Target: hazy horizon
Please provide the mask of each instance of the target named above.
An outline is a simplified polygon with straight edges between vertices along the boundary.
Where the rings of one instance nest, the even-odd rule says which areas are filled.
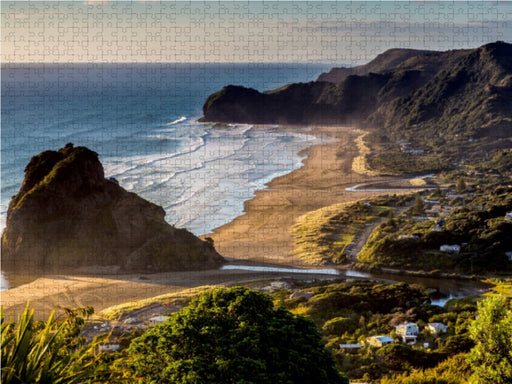
[[[122,2],[94,1],[2,1],[2,42],[1,61],[6,64],[21,63],[217,63],[309,63],[335,65],[353,65],[365,63],[389,48],[405,48],[439,50],[474,48],[497,40],[512,41],[512,2],[483,1],[469,2],[434,2],[374,1],[366,2],[244,1],[223,2],[201,1],[144,1]]]

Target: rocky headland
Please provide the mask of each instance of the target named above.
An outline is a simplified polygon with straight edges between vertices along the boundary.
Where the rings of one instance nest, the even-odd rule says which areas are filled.
[[[33,157],[26,167],[24,181],[17,195],[13,197],[9,205],[6,226],[1,240],[2,260],[2,270],[8,272],[39,274],[46,273],[111,273],[146,272],[200,269],[210,269],[223,264],[223,258],[216,251],[211,242],[203,241],[186,230],[169,225],[164,219],[165,213],[163,208],[147,201],[133,193],[127,192],[113,179],[105,179],[103,167],[96,153],[84,147],[77,147],[70,144],[57,151],[45,151]]]
[[[452,155],[452,159],[462,156],[485,157],[490,149],[509,148],[512,134],[512,111],[509,107],[509,101],[512,97],[512,44],[504,42],[495,42],[474,49],[456,50],[442,52],[402,49],[392,49],[383,53],[367,64],[350,68],[334,68],[313,82],[290,84],[274,90],[262,92],[238,86],[229,85],[208,97],[203,106],[203,121],[230,122],[261,124],[276,124],[354,125],[367,129],[372,133],[366,140],[385,148],[387,152],[399,149],[398,141],[407,142],[410,148],[421,148],[424,153],[443,153]]]

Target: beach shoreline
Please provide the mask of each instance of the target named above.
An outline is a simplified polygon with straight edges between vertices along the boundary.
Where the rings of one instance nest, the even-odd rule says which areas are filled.
[[[356,140],[366,133],[354,127],[283,127],[283,129],[302,129],[305,133],[329,136],[327,142],[310,147],[301,167],[283,176],[278,177],[269,182],[264,190],[258,190],[253,198],[245,202],[243,215],[203,236],[212,238],[216,248],[230,264],[256,264],[296,267],[306,266],[292,254],[294,237],[291,230],[297,218],[306,213],[332,204],[366,199],[384,193],[363,191],[346,191],[347,187],[371,181],[392,180],[397,178],[358,173],[353,169],[354,160],[360,153]],[[106,275],[55,275],[43,276],[29,283],[1,292],[1,298],[6,314],[20,314],[29,299],[39,318],[45,318],[52,309],[92,305],[97,314],[103,309],[114,305],[204,285],[240,283],[256,279],[279,278],[280,274],[226,270],[209,270],[205,271],[189,271],[154,274]]]
[[[368,172],[367,167],[363,165],[365,153],[361,153],[363,139],[367,132],[351,126],[318,126],[310,129],[315,135],[324,135],[332,138],[328,142],[310,147],[307,156],[303,161],[303,166],[283,176],[278,177],[267,183],[266,188],[255,193],[255,197],[245,202],[243,214],[232,221],[214,230],[212,234],[203,235],[213,239],[216,249],[225,257],[231,260],[301,266],[305,265],[292,254],[294,238],[292,232],[292,228],[298,218],[304,214],[333,204],[353,202],[384,194],[382,191],[347,190],[347,188],[364,183],[396,180],[391,176],[380,176],[374,172]]]

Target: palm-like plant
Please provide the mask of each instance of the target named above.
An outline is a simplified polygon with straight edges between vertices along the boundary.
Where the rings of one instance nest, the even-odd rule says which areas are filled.
[[[73,312],[68,312],[68,318],[61,322],[56,322],[54,310],[47,321],[39,328],[34,321],[33,311],[27,305],[16,326],[13,322],[5,323],[3,308],[1,310],[1,384],[36,383],[50,383],[55,384],[84,382],[95,373],[95,357],[93,351],[94,345],[70,347],[70,335],[74,333],[73,339],[77,337],[76,331],[77,317]]]

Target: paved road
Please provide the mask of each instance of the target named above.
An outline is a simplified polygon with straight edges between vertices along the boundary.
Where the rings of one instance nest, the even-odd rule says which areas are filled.
[[[352,262],[357,262],[359,261],[357,257],[358,253],[362,250],[368,239],[376,227],[388,220],[388,218],[381,218],[375,223],[371,224],[367,224],[363,230],[356,234],[353,242],[354,244],[351,249],[348,253],[349,259]],[[411,207],[412,205],[404,207],[401,207],[395,211],[394,215],[397,216],[401,215],[404,211]]]

